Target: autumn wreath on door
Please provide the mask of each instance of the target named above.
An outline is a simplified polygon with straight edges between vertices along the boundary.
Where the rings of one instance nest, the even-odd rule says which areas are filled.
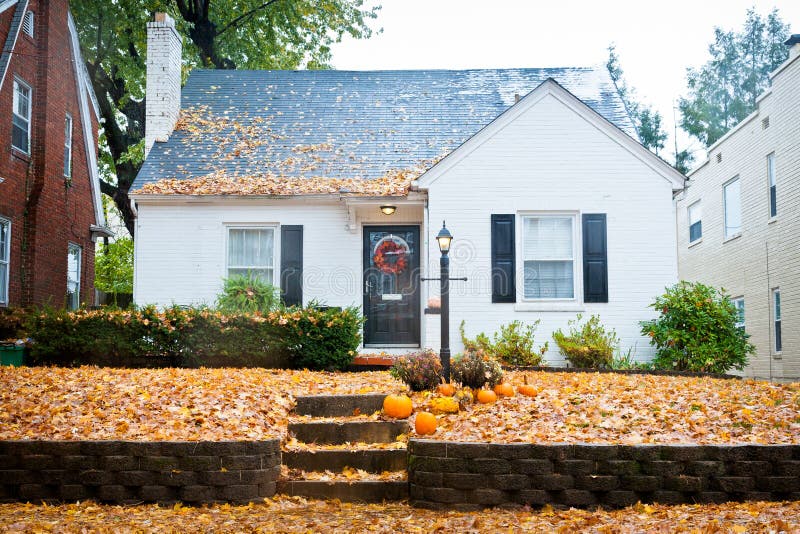
[[[387,235],[378,241],[373,250],[372,260],[374,264],[382,273],[398,275],[405,271],[408,266],[408,257],[410,253],[410,248],[406,241],[399,236]]]

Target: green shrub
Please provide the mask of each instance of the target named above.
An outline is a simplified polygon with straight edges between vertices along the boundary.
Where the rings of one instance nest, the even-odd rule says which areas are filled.
[[[26,328],[25,324],[28,317],[26,310],[19,308],[14,308],[0,307],[0,341],[21,339],[27,337]]]
[[[644,362],[636,361],[633,348],[628,348],[624,354],[618,349],[616,355],[613,359],[611,365],[611,369],[618,370],[649,370],[653,369],[653,365],[649,362]]]
[[[306,367],[316,369],[342,368],[350,363],[360,342],[361,319],[355,309],[294,308],[267,314],[227,314],[205,308],[170,307],[162,311],[151,306],[132,310],[109,309],[68,311],[52,309],[44,309],[29,313],[25,322],[33,342],[29,361],[34,364],[69,366],[86,364],[119,367],[181,366],[186,367]]]
[[[466,352],[483,351],[498,359],[505,364],[515,366],[537,366],[542,364],[544,354],[548,349],[550,343],[546,342],[538,349],[534,348],[536,331],[540,322],[539,319],[532,324],[526,325],[520,321],[516,320],[506,325],[501,325],[499,332],[494,333],[492,341],[485,333],[479,333],[473,341],[465,335],[464,320],[460,326],[461,339]]]
[[[463,353],[455,356],[452,363],[451,370],[453,380],[460,383],[465,386],[475,389],[481,388],[486,384],[493,386],[501,382],[503,374],[502,367],[498,361],[483,351],[480,350]]]
[[[281,313],[271,312],[268,317],[278,316],[278,324],[282,325],[281,334],[283,344],[294,367],[323,370],[344,369],[353,361],[360,343],[363,320],[357,307],[348,307],[343,309],[319,307],[312,303],[308,308],[291,308]]]
[[[432,349],[426,349],[421,351],[409,354],[398,358],[390,370],[391,375],[407,384],[412,391],[418,391],[431,390],[435,389],[442,379],[442,368],[439,356]]]
[[[737,311],[724,291],[699,283],[682,281],[669,288],[650,305],[659,312],[659,316],[653,320],[641,322],[641,332],[651,338],[650,344],[656,347],[657,355],[653,362],[656,368],[674,370],[719,373],[723,373],[732,368],[743,369],[746,365],[750,354],[754,353],[755,347],[748,341],[749,335],[742,329],[736,327]]]
[[[600,316],[592,315],[585,323],[581,324],[582,315],[578,314],[576,319],[568,321],[569,332],[565,334],[559,329],[553,333],[553,337],[559,347],[560,351],[573,366],[580,368],[606,368],[611,366],[614,352],[619,344],[619,340],[614,330],[607,331],[600,322]]]
[[[217,309],[226,313],[252,313],[259,312],[263,314],[277,309],[280,305],[279,289],[251,274],[241,275],[234,275],[224,280],[223,292],[217,297]]]

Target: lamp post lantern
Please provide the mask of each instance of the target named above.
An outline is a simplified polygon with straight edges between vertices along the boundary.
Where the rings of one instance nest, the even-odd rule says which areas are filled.
[[[441,322],[441,335],[440,358],[443,376],[448,383],[450,380],[450,359],[449,334],[449,252],[453,237],[446,227],[444,220],[443,225],[436,238],[441,253],[440,264],[441,302],[440,316]]]

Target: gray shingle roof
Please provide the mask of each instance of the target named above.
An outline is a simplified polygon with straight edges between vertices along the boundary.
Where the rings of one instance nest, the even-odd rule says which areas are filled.
[[[233,176],[264,172],[284,177],[377,178],[392,170],[408,169],[433,160],[454,149],[515,103],[515,93],[524,96],[550,77],[635,139],[634,128],[616,89],[604,68],[550,68],[542,69],[520,69],[381,71],[245,71],[193,70],[182,92],[183,117],[178,128],[167,142],[155,143],[131,190],[163,178],[187,179],[222,170]]]

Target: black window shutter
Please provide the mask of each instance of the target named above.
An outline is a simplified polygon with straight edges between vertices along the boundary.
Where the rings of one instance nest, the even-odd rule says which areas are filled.
[[[303,265],[303,225],[287,225],[281,227],[280,287],[282,300],[286,306],[296,305],[301,306],[303,302],[302,297]]]
[[[510,303],[516,301],[515,277],[515,216],[511,214],[491,214],[491,263],[492,303]]]
[[[607,231],[606,214],[583,214],[582,219],[583,249],[583,266],[584,302],[608,302],[608,272],[607,249]]]

